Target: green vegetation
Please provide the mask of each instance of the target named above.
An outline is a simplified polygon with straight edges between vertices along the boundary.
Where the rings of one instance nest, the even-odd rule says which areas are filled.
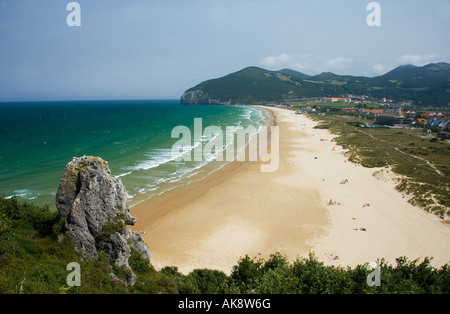
[[[122,268],[111,267],[106,256],[100,253],[98,261],[82,261],[80,253],[76,251],[73,242],[61,235],[61,222],[57,213],[51,212],[48,208],[20,202],[15,199],[0,199],[0,293],[15,294],[96,294],[139,293],[154,294],[158,293],[205,294],[255,294],[340,294],[393,293],[446,294],[450,293],[450,265],[447,264],[438,269],[430,266],[430,259],[426,258],[421,262],[417,260],[410,261],[405,257],[398,258],[395,266],[387,265],[384,260],[378,261],[381,271],[381,286],[368,286],[366,280],[370,272],[364,264],[351,269],[324,265],[312,254],[305,258],[300,258],[290,261],[280,253],[275,253],[267,260],[242,257],[229,275],[217,270],[197,269],[186,275],[180,273],[176,267],[165,267],[158,272],[134,249],[128,262],[137,276],[135,286],[128,286],[110,275],[113,271],[118,278],[127,278]],[[70,262],[78,262],[81,267],[81,286],[68,287],[66,279],[69,273],[66,268]],[[111,226],[112,230],[118,226]]]
[[[190,92],[199,90],[203,91],[207,99],[212,99],[221,103],[229,103],[252,104],[278,102],[313,97],[329,97],[349,94],[360,95],[365,95],[373,99],[389,98],[398,101],[410,100],[417,106],[430,105],[447,106],[449,101],[449,91],[450,64],[444,63],[434,63],[422,67],[408,66],[401,66],[381,76],[371,78],[365,77],[333,74],[328,72],[313,76],[287,69],[272,71],[256,67],[248,67],[220,78],[205,81],[185,92]]]
[[[98,261],[83,261],[80,253],[76,251],[73,242],[69,239],[61,235],[62,225],[58,213],[52,212],[46,207],[40,207],[33,204],[20,202],[16,199],[6,199],[0,198],[0,293],[15,294],[45,294],[74,293],[78,294],[125,293],[172,293],[176,292],[173,279],[155,271],[148,263],[144,261],[137,252],[133,252],[129,262],[139,276],[134,287],[127,287],[122,281],[112,278],[110,274],[114,271],[119,278],[126,278],[126,274],[120,274],[121,268],[112,268],[106,255],[100,252]],[[78,262],[81,267],[81,287],[69,287],[66,282],[69,272],[65,269],[70,262]]]
[[[347,84],[347,81],[343,81],[333,80],[332,79],[331,84],[336,85],[343,85]]]
[[[450,145],[448,141],[429,136],[421,130],[409,129],[369,128],[360,126],[372,121],[361,117],[325,114],[326,115],[318,115],[310,114],[312,118],[320,121],[319,128],[327,128],[334,134],[338,135],[336,142],[348,150],[347,154],[350,161],[358,163],[366,167],[385,167],[387,172],[391,169],[398,177],[397,190],[410,196],[409,202],[423,208],[429,212],[434,212],[443,219],[449,214],[450,204]]]
[[[125,220],[125,214],[123,214],[116,217],[110,222],[104,225],[99,233],[95,235],[95,238],[96,242],[104,241],[105,240],[109,238],[113,233],[117,232],[122,233],[126,226],[125,225],[124,218]]]

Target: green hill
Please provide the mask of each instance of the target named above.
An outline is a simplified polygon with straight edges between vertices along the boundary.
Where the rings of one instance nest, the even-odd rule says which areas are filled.
[[[401,66],[381,76],[371,78],[359,76],[342,75],[326,72],[313,76],[288,69],[277,71],[272,71],[257,67],[248,67],[220,78],[205,81],[192,88],[188,89],[181,97],[181,103],[186,104],[249,104],[286,101],[314,97],[337,97],[349,94],[358,95],[365,95],[375,99],[388,98],[397,101],[409,101],[417,105],[427,105],[448,106],[450,98],[450,63],[435,63],[420,67],[409,65]]]

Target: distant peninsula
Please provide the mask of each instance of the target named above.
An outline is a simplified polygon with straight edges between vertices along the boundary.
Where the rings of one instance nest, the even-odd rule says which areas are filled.
[[[257,67],[248,67],[220,78],[213,79],[205,81],[185,91],[181,98],[181,104],[226,104],[230,105],[239,104],[253,104],[286,103],[324,97],[347,97],[351,95],[365,96],[369,99],[390,99],[396,102],[401,102],[421,106],[430,106],[445,107],[450,105],[450,64],[441,62],[433,63],[420,67],[412,65],[406,65],[400,66],[383,75],[371,78],[362,76],[339,75],[327,72],[312,76],[289,69],[284,69],[277,71],[272,71]]]

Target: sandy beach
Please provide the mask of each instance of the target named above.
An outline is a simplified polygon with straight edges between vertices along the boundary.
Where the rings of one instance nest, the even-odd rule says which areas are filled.
[[[167,266],[177,266],[182,273],[187,273],[197,268],[217,269],[229,273],[242,256],[267,258],[271,253],[280,252],[292,259],[305,256],[312,252],[327,265],[354,266],[385,258],[387,262],[394,263],[397,257],[406,256],[410,259],[433,257],[432,265],[437,266],[450,262],[450,225],[444,223],[437,217],[409,204],[395,188],[394,178],[384,171],[383,175],[375,177],[373,173],[381,169],[370,169],[350,163],[344,155],[344,150],[333,142],[333,136],[326,130],[313,129],[316,123],[303,115],[296,115],[293,111],[270,107],[279,128],[279,169],[275,172],[260,172],[260,162],[246,163],[233,163],[205,179],[160,200],[148,200],[133,207],[130,213],[138,219],[132,230],[141,231],[152,255],[151,264],[158,269]]]

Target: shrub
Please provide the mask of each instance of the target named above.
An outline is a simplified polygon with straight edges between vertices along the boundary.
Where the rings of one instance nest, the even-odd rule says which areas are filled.
[[[13,254],[15,251],[17,244],[17,243],[14,237],[14,229],[13,231],[11,220],[4,214],[0,214],[0,256],[5,256],[5,258],[9,255]],[[1,259],[0,262],[1,264]]]
[[[37,231],[39,237],[43,237],[54,234],[53,226],[59,221],[59,214],[56,212],[51,212],[48,206],[39,206],[25,202],[21,203],[15,198],[9,199],[0,198],[0,214],[2,213],[11,220],[21,220],[27,223]]]
[[[251,259],[247,254],[245,257],[240,259],[237,265],[233,266],[233,269],[231,274],[231,278],[234,283],[238,286],[242,292],[249,290],[253,287],[257,279],[263,274],[262,265],[262,261],[256,261],[255,259]]]
[[[122,233],[125,227],[125,223],[122,216],[117,216],[116,218],[109,222],[104,225],[103,226],[101,231],[94,236],[97,243],[101,242],[109,238],[113,233],[117,232]]]
[[[270,269],[272,268],[268,268],[260,278],[256,282],[254,290],[252,292],[260,294],[290,294],[297,293],[298,289],[299,282],[297,277],[293,276],[292,272],[292,268],[286,265]]]
[[[181,285],[179,288],[179,292],[183,294],[189,293],[212,294],[216,294],[223,293],[227,285],[225,284],[227,280],[226,274],[221,271],[216,270],[202,269],[196,269],[186,276],[185,280],[186,280],[185,284]]]
[[[136,274],[143,274],[149,271],[151,265],[150,264],[148,260],[142,257],[140,253],[136,250],[132,248],[131,249],[131,255],[128,262],[130,266]]]

